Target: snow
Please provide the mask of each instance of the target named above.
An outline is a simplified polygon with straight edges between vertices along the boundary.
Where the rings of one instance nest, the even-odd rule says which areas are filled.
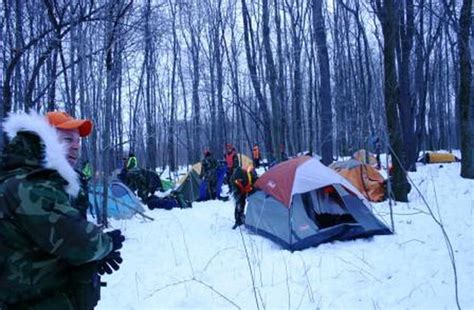
[[[233,230],[233,202],[210,201],[193,204],[193,209],[158,210],[146,211],[155,221],[145,221],[139,218],[112,222],[113,228],[121,228],[127,239],[121,252],[124,260],[119,271],[101,279],[107,282],[97,309],[318,309],[456,309],[453,271],[442,232],[430,215],[419,194],[413,189],[410,195],[410,203],[398,203],[393,207],[396,234],[392,236],[376,236],[370,239],[331,243],[293,253],[281,249],[268,239],[249,233],[245,228]],[[474,201],[474,181],[459,178],[460,163],[420,166],[410,176],[446,229],[454,250],[458,279],[460,305],[464,309],[474,309],[474,238],[473,223]],[[390,223],[388,202],[373,205],[375,213],[386,222]]]

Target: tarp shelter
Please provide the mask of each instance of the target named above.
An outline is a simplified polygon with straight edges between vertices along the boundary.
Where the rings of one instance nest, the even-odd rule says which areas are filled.
[[[299,250],[336,240],[348,240],[376,235],[392,234],[390,230],[370,211],[369,206],[360,192],[347,180],[315,159],[307,156],[301,156],[281,163],[270,169],[259,178],[255,185],[259,190],[248,198],[245,224],[248,229],[269,238],[288,250]]]
[[[109,185],[108,191],[107,212],[108,217],[111,217],[115,219],[128,219],[133,217],[137,213],[145,211],[140,201],[130,189],[123,183],[117,180],[113,180]],[[103,197],[103,185],[97,185],[94,190],[89,190],[89,201],[93,207],[97,202],[98,209],[102,207]]]
[[[385,200],[385,192],[384,179],[380,173],[373,167],[356,160],[351,160],[340,162],[336,162],[330,165],[330,167],[352,183],[364,196],[367,200],[374,202],[379,202]]]
[[[353,159],[361,162],[367,164],[374,166],[377,165],[377,160],[374,154],[371,153],[366,151],[365,149],[362,149],[355,152],[352,157]]]
[[[454,155],[455,154],[447,153],[442,153],[426,152],[422,157],[420,161],[426,164],[429,163],[449,163],[458,162],[461,160]]]

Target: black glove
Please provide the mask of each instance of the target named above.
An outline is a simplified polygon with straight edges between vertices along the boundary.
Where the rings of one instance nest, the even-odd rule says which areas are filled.
[[[122,244],[125,239],[120,230],[112,230],[114,231],[106,232],[112,239],[113,245],[113,251],[117,250],[121,248],[122,248]]]
[[[116,251],[112,251],[112,252],[102,259],[102,260],[98,261],[97,270],[97,272],[101,275],[105,274],[103,273],[111,274],[115,271],[119,270],[119,265],[124,261],[122,260],[120,252]]]

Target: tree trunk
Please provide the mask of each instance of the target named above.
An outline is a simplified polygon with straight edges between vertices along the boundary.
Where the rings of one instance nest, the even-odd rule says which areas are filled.
[[[333,163],[333,133],[332,114],[331,94],[330,75],[329,58],[326,37],[326,32],[324,20],[322,12],[322,0],[313,0],[312,4],[313,20],[313,28],[315,39],[317,46],[317,51],[319,63],[320,75],[320,90],[319,92],[321,108],[321,150],[322,162],[326,165]]]
[[[460,127],[461,137],[461,154],[462,158],[461,167],[461,176],[465,178],[474,179],[474,100],[471,92],[473,88],[471,61],[471,53],[469,44],[472,18],[472,0],[463,0],[459,22],[459,32],[458,37],[460,68],[459,108],[461,121]]]
[[[23,25],[24,21],[23,11],[24,1],[20,0],[15,0],[15,49],[21,50],[24,46]],[[15,81],[14,79],[15,99],[14,104],[18,109],[22,108],[24,104],[22,79],[22,75],[21,66],[17,65],[15,69]]]
[[[175,146],[174,142],[175,136],[175,124],[176,96],[175,92],[176,88],[176,72],[178,52],[178,43],[176,27],[176,8],[174,4],[169,4],[171,5],[172,17],[173,47],[173,58],[172,62],[171,83],[171,89],[170,116],[168,130],[168,163],[170,172],[176,170]]]
[[[208,99],[210,104],[210,125],[211,129],[209,145],[212,149],[220,149],[224,146],[219,144],[218,140],[217,125],[217,108],[215,92],[215,64],[212,58],[214,56],[209,56],[209,72],[210,80],[209,78],[210,87],[210,91],[208,95]],[[214,55],[214,42],[211,38],[209,41],[209,53],[213,53],[210,55]]]
[[[216,137],[218,147],[222,147],[224,143],[228,143],[228,139],[227,130],[228,124],[224,110],[223,95],[223,85],[224,81],[223,72],[223,64],[221,46],[221,31],[223,32],[222,28],[221,11],[221,1],[223,0],[218,0],[218,9],[214,12],[215,16],[213,31],[213,53],[214,51],[213,60],[215,63],[216,74],[217,102],[218,116],[219,132]]]
[[[47,107],[47,111],[54,111],[56,106],[55,102],[56,94],[56,76],[58,57],[58,51],[54,49],[51,59],[48,59],[47,67],[50,74],[50,76],[48,80],[50,81],[51,85],[48,92]]]
[[[196,33],[192,28],[191,31],[191,45],[192,65],[193,69],[192,76],[192,101],[193,111],[192,115],[193,123],[193,162],[200,160],[201,136],[201,128],[200,109],[201,111],[199,94],[200,72],[200,48],[199,39],[196,39],[200,33]]]
[[[274,155],[277,160],[281,160],[281,152],[275,151],[280,149],[281,141],[280,131],[281,123],[280,124],[281,115],[279,97],[277,91],[277,78],[278,78],[274,62],[270,40],[270,33],[269,20],[270,10],[268,0],[263,0],[262,5],[262,38],[264,47],[266,64],[267,81],[269,85],[272,111],[272,116],[271,120],[272,124],[272,136]]]
[[[282,40],[281,33],[282,35],[281,25],[280,12],[277,0],[274,0],[275,22],[276,29],[277,47],[278,75],[278,93],[279,97],[280,109],[283,112],[286,105],[285,78],[284,71],[285,61],[283,55]],[[287,113],[281,113],[281,122],[279,128],[279,135],[282,139],[281,143],[284,143],[285,137],[287,133],[288,122],[287,119]]]
[[[413,0],[403,0],[405,1],[399,2],[402,7],[399,11],[401,15],[397,18],[400,20],[399,30],[400,28],[401,43],[400,58],[401,60],[399,72],[399,78],[400,98],[398,104],[402,129],[403,143],[406,154],[404,164],[405,169],[412,171],[416,171],[416,162],[417,158],[416,149],[416,142],[414,138],[414,122],[413,103],[410,88],[411,84],[410,79],[410,64],[411,52],[413,44],[414,28],[414,17]]]
[[[241,0],[242,6],[242,14],[244,29],[244,37],[246,56],[250,76],[252,83],[258,102],[260,112],[262,115],[265,135],[264,138],[265,147],[267,151],[269,162],[276,157],[273,157],[274,151],[271,126],[271,120],[265,98],[262,92],[261,86],[258,77],[257,69],[255,61],[254,53],[252,53],[250,43],[250,37],[253,37],[252,28],[250,23],[250,19],[248,11],[245,0]]]
[[[426,63],[425,58],[424,48],[425,44],[424,37],[424,0],[420,0],[419,23],[419,28],[417,32],[416,39],[415,54],[416,58],[415,69],[415,85],[417,106],[418,108],[416,123],[417,154],[420,150],[426,150],[426,127],[425,123],[426,119],[426,80],[424,68]]]
[[[144,14],[145,26],[144,32],[145,36],[145,54],[144,61],[146,77],[145,99],[146,137],[146,168],[154,171],[157,165],[156,160],[157,156],[156,155],[157,147],[156,142],[157,140],[155,118],[155,110],[156,103],[153,99],[152,93],[154,92],[153,74],[155,65],[153,54],[152,40],[153,40],[152,34],[150,28],[151,1],[147,0]]]
[[[384,39],[384,93],[388,132],[391,151],[393,170],[393,190],[395,199],[399,201],[408,202],[408,186],[405,172],[403,168],[403,143],[401,135],[400,121],[397,109],[397,104],[399,99],[397,78],[395,60],[395,53],[397,36],[396,33],[396,20],[394,0],[385,0],[383,6],[378,0],[378,14],[381,21]]]
[[[294,117],[293,120],[293,144],[295,148],[295,154],[303,151],[304,127],[304,120],[302,116],[303,112],[302,101],[303,83],[301,73],[301,63],[302,41],[302,37],[300,29],[302,27],[300,23],[302,24],[300,12],[300,2],[295,3],[296,8],[294,12],[290,7],[291,21],[291,33],[293,53],[293,63],[292,108]]]
[[[108,203],[107,205],[108,189],[108,177],[111,170],[111,158],[110,133],[112,117],[111,112],[112,106],[114,81],[113,70],[114,64],[112,48],[115,40],[113,27],[114,23],[114,6],[111,0],[109,4],[107,35],[105,44],[106,48],[105,52],[106,56],[105,62],[106,72],[106,86],[104,102],[105,104],[105,111],[103,115],[103,119],[104,129],[102,137],[103,144],[102,145],[102,154],[103,176],[102,175],[103,191],[102,218],[102,223],[106,227],[108,226],[107,217]]]

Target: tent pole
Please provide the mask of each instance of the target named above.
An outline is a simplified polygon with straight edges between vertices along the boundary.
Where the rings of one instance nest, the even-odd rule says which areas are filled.
[[[292,219],[292,201],[291,204],[289,206],[289,211],[288,209],[289,215],[288,225],[289,227],[289,239],[290,251],[293,252],[292,234],[292,223],[291,225]]]
[[[392,196],[392,190],[390,173],[389,164],[388,158],[389,154],[387,147],[386,148],[386,161],[387,177],[388,175],[387,182],[387,187],[389,202],[390,217],[391,223],[392,233],[395,233],[394,219],[393,216]],[[392,163],[393,165],[393,161],[392,159]]]

